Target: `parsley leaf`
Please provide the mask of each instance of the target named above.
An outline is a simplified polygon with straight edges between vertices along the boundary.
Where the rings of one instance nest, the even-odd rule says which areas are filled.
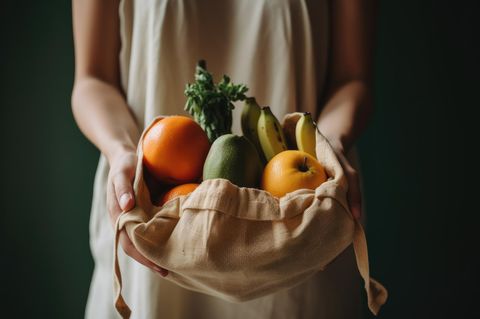
[[[234,84],[226,74],[217,85],[214,83],[212,75],[207,71],[205,61],[202,60],[197,63],[194,83],[186,85],[185,93],[187,100],[185,110],[189,112],[206,133],[211,143],[217,138],[222,135],[231,133],[232,119],[232,110],[235,108],[233,102],[242,101],[246,98],[245,93],[249,90],[244,84]]]

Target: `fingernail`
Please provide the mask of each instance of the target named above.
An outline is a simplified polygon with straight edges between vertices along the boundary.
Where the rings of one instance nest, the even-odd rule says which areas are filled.
[[[122,209],[125,210],[131,198],[131,195],[128,193],[123,193],[125,194],[121,195],[119,204]]]
[[[159,274],[160,272],[160,275],[164,277],[167,276],[168,272],[168,271],[157,266],[152,267],[154,268],[154,270],[158,272]]]

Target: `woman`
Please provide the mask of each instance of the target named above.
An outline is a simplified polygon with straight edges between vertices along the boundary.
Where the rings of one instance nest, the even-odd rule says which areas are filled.
[[[348,194],[352,213],[358,218],[361,214],[361,198],[358,176],[347,155],[362,130],[371,112],[370,91],[371,45],[373,0],[212,0],[204,1],[182,0],[104,0],[74,0],[73,12],[76,64],[75,82],[72,97],[73,114],[81,130],[102,152],[96,174],[90,227],[91,247],[95,265],[86,312],[86,318],[117,318],[113,303],[112,275],[113,223],[120,213],[131,209],[135,205],[132,190],[136,160],[136,147],[141,131],[158,114],[183,114],[185,84],[192,81],[195,64],[201,58],[206,59],[210,71],[217,77],[227,73],[235,82],[247,84],[259,103],[268,104],[279,118],[291,111],[309,111],[317,116],[319,128],[332,144],[347,174],[350,187]],[[183,289],[163,279],[167,272],[143,257],[135,250],[126,234],[122,233],[121,244],[126,254],[119,254],[125,285],[124,297],[133,309],[132,318],[359,318],[361,313],[361,285],[351,250],[347,250],[326,270],[293,288],[245,303],[236,304]],[[233,124],[233,131],[238,132],[239,122]],[[233,117],[239,119],[237,108]]]

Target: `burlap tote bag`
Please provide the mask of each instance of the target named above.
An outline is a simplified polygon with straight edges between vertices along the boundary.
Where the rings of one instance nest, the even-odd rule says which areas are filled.
[[[353,242],[358,268],[365,282],[369,308],[375,315],[386,300],[387,293],[384,287],[369,276],[368,254],[365,236],[361,224],[352,218],[346,199],[347,182],[341,166],[327,140],[317,131],[316,153],[319,161],[325,168],[329,179],[314,190],[298,190],[278,199],[263,190],[239,187],[223,179],[205,180],[193,193],[169,201],[162,207],[155,206],[151,203],[149,191],[143,177],[142,135],[138,148],[138,163],[134,185],[136,207],[118,218],[116,226],[114,276],[116,298],[115,306],[124,319],[129,317],[131,312],[121,294],[122,283],[117,254],[119,231],[124,227],[137,250],[151,261],[170,271],[165,278],[187,289],[211,295],[230,301],[239,302],[263,296],[298,284],[326,266]],[[286,116],[284,121],[295,122],[299,115],[294,113]],[[149,127],[162,118],[158,116]]]

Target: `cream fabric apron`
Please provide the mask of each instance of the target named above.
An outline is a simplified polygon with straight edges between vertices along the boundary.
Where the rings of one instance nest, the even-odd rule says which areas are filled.
[[[185,99],[183,92],[186,83],[193,81],[194,68],[199,59],[205,59],[209,70],[217,81],[223,74],[228,74],[235,83],[244,83],[250,88],[248,95],[255,96],[261,105],[269,105],[279,119],[286,113],[300,110],[315,113],[318,96],[322,91],[326,75],[328,39],[328,2],[324,0],[122,0],[119,7],[122,46],[120,56],[122,83],[127,100],[141,131],[156,116],[162,114],[184,114]],[[348,249],[324,271],[293,288],[244,303],[231,303],[209,296],[189,291],[172,284],[130,258],[120,248],[119,255],[124,283],[124,297],[134,311],[131,319],[163,318],[168,319],[192,318],[221,319],[237,318],[241,319],[344,318],[360,318],[362,310],[362,283],[356,267],[352,250]],[[108,217],[106,202],[106,186],[108,167],[105,157],[101,155],[95,178],[90,227],[90,243],[95,266],[86,309],[86,318],[110,319],[119,317],[114,308],[112,258],[114,233]],[[233,132],[240,133],[239,113],[241,109],[240,103],[234,111]]]

